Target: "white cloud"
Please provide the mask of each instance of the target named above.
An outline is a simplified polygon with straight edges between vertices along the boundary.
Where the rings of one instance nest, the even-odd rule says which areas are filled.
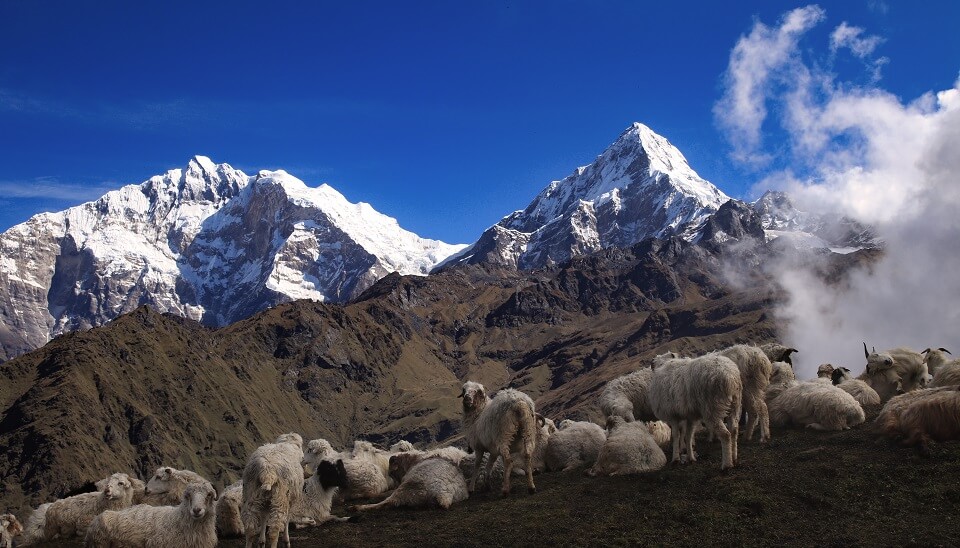
[[[120,184],[109,182],[104,182],[88,185],[84,185],[73,183],[64,183],[53,177],[38,177],[33,179],[16,181],[10,180],[0,180],[0,197],[9,200],[40,198],[58,200],[66,202],[82,202],[95,200],[112,190],[120,188]]]
[[[772,103],[783,114],[779,121],[790,157],[787,167],[767,174],[761,184],[785,189],[805,209],[834,209],[875,227],[885,244],[885,255],[876,264],[851,272],[847,284],[829,285],[813,273],[795,264],[769,265],[790,299],[778,312],[787,322],[786,342],[802,350],[795,360],[802,376],[813,377],[818,364],[828,362],[862,371],[863,359],[861,340],[880,349],[907,346],[919,349],[936,345],[960,350],[960,335],[956,332],[960,311],[960,185],[960,80],[952,89],[927,94],[906,103],[874,82],[862,87],[816,68],[830,63],[817,60],[806,62],[793,55],[788,70],[793,78],[783,82],[762,81],[763,86],[744,97],[756,104],[742,106],[743,112],[756,112]],[[880,40],[864,44],[863,29],[843,24],[832,34],[830,44],[821,44],[824,60],[844,47],[868,57]],[[777,32],[769,31],[751,43],[750,50],[762,59],[753,60],[732,56],[729,73],[767,58],[764,49],[782,48]],[[795,51],[809,26],[800,26],[791,46]],[[737,129],[722,125],[737,148]],[[759,147],[764,141],[758,125],[754,144]],[[763,155],[766,151],[761,147],[752,153]]]
[[[883,40],[878,36],[871,36],[861,37],[865,29],[858,27],[849,25],[844,21],[832,33],[830,39],[830,48],[834,52],[841,48],[849,48],[853,54],[862,59],[872,54],[875,49]]]
[[[742,36],[731,53],[729,65],[724,77],[725,93],[713,110],[718,123],[728,135],[735,149],[734,154],[741,161],[762,165],[768,160],[767,155],[757,153],[761,142],[761,129],[767,116],[766,102],[772,87],[772,80],[780,79],[786,73],[806,70],[798,58],[797,42],[801,36],[824,18],[825,13],[819,6],[811,5],[788,12],[782,19],[779,27],[771,28],[757,21],[748,35]]]

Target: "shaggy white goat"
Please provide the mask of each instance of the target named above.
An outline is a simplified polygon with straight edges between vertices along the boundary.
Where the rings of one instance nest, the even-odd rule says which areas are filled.
[[[242,518],[247,548],[252,548],[257,537],[262,547],[266,541],[270,548],[277,548],[279,535],[282,531],[286,546],[290,547],[289,534],[290,509],[298,503],[303,491],[304,475],[301,463],[303,456],[301,435],[292,433],[280,436],[275,443],[263,445],[253,452],[246,465],[243,474],[243,493]]]
[[[546,469],[550,471],[567,471],[593,465],[606,439],[606,432],[597,424],[584,421],[563,421],[560,429],[550,437],[545,454],[545,461]]]
[[[673,442],[673,462],[680,462],[681,450],[685,450],[691,462],[696,461],[693,445],[694,427],[698,421],[702,421],[713,436],[720,439],[722,455],[721,469],[725,470],[734,466],[737,456],[738,423],[742,408],[742,379],[737,365],[727,357],[712,354],[696,358],[681,358],[672,352],[654,358],[649,394],[651,406],[658,419],[663,420],[671,427]]]
[[[116,473],[96,483],[99,491],[81,494],[58,500],[50,504],[45,513],[43,529],[43,539],[67,538],[84,534],[92,519],[105,510],[116,510],[130,507],[133,499],[134,487],[129,476],[123,473]]]
[[[858,378],[868,383],[880,396],[884,402],[894,395],[925,387],[927,381],[928,373],[927,366],[921,354],[905,348],[896,348],[884,352],[868,351],[864,342],[864,351],[867,362],[865,372]]]
[[[4,514],[0,516],[0,548],[13,548],[13,539],[18,536],[23,532],[23,527],[13,514]]]
[[[187,486],[193,483],[203,483],[208,481],[197,473],[187,470],[180,470],[170,467],[159,467],[147,482],[141,500],[135,502],[158,506],[175,505],[180,503]]]
[[[949,363],[956,363],[960,364],[960,359],[955,359],[951,360],[947,355],[953,355],[950,351],[942,347],[937,348],[928,348],[922,351],[921,352],[928,369],[928,373],[935,376],[937,371],[942,366]]]
[[[960,385],[960,362],[953,361],[944,364],[939,368],[933,378],[932,387],[944,387]]]
[[[356,506],[356,511],[364,511],[388,507],[439,507],[446,510],[453,504],[468,499],[468,491],[466,480],[456,465],[444,458],[435,457],[422,460],[413,465],[402,475],[395,475],[400,482],[398,487],[385,499],[379,503]],[[391,456],[391,470],[392,476],[396,464],[405,460],[416,461],[421,456],[407,453]]]
[[[836,367],[832,373],[831,378],[832,383],[842,390],[850,394],[862,407],[878,405],[882,402],[878,393],[867,383],[859,379],[855,379],[851,377],[849,369],[844,367]]]
[[[772,363],[763,350],[755,346],[743,345],[733,345],[717,353],[728,358],[736,364],[740,372],[742,384],[742,401],[743,411],[748,414],[748,418],[745,431],[745,436],[748,441],[752,439],[753,433],[759,422],[760,428],[760,443],[764,443],[770,440],[770,428],[768,410],[764,398],[766,389],[769,384],[772,371]]]
[[[861,423],[865,420],[865,414],[859,403],[848,393],[829,383],[810,381],[804,382],[788,381],[786,387],[769,404],[771,424],[778,427],[784,427],[792,424],[806,427],[815,430],[844,430]]]
[[[52,503],[44,503],[34,510],[27,519],[22,536],[18,541],[18,547],[31,545],[37,542],[43,541],[44,537],[44,531],[46,512]]]
[[[655,417],[649,403],[647,394],[652,372],[649,368],[645,368],[610,380],[605,386],[599,397],[599,406],[605,419],[614,416],[619,416],[630,422],[637,420],[654,420]]]
[[[216,511],[216,529],[219,537],[237,537],[242,536],[244,532],[243,523],[241,518],[242,496],[242,481],[237,481],[224,489],[220,494],[217,502]]]
[[[885,434],[901,441],[904,446],[916,446],[923,455],[929,454],[930,441],[940,442],[960,439],[960,387],[952,386],[943,388],[917,391],[906,394],[907,398],[897,404],[898,411],[895,415],[882,413],[877,422]]]
[[[103,512],[93,520],[86,534],[86,546],[93,548],[110,548],[116,546],[124,546],[150,548],[212,548],[217,544],[216,525],[216,514],[217,492],[209,483],[194,483],[187,486],[182,495],[182,500],[178,506],[154,506],[143,504],[122,510]]]
[[[522,466],[526,473],[528,492],[534,493],[536,489],[533,477],[533,457],[536,446],[537,426],[535,407],[530,397],[514,389],[500,390],[492,400],[488,397],[482,384],[469,381],[464,384],[461,394],[464,414],[463,421],[466,442],[477,453],[476,468],[480,466],[484,454],[490,452],[495,458],[487,463],[488,476],[497,456],[503,459],[505,472],[501,492],[505,496],[510,494],[510,477],[513,465],[512,453],[519,452],[523,459]],[[479,470],[474,471],[469,490],[474,491]]]
[[[608,431],[606,439],[599,452],[595,463],[586,473],[590,476],[602,475],[606,476],[641,473],[660,469],[666,464],[666,457],[663,451],[657,444],[646,425],[640,422],[626,422],[622,417],[614,416],[608,419]]]

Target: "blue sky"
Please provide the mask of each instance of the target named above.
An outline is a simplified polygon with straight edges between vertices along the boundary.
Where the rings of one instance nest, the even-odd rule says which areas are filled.
[[[509,212],[523,207],[547,184],[590,162],[634,120],[647,124],[679,147],[696,171],[734,197],[748,197],[755,185],[777,170],[803,171],[786,150],[787,133],[776,125],[777,104],[762,122],[764,162],[744,160],[743,146],[714,112],[727,90],[731,50],[760,23],[773,27],[790,11],[808,4],[792,2],[334,2],[52,2],[40,0],[0,0],[0,231],[42,210],[59,210],[186,163],[194,153],[246,170],[283,168],[312,185],[328,182],[352,201],[365,201],[424,237],[467,243]],[[882,89],[906,102],[955,85],[960,67],[960,2],[869,1],[821,2],[822,16],[798,39],[797,53],[808,67],[837,75],[837,85]],[[858,44],[875,36],[866,55],[852,47],[831,48],[831,38],[843,22],[862,31]]]

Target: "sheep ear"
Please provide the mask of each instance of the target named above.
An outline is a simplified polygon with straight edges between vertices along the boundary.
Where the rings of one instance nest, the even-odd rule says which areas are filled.
[[[864,346],[864,350],[865,358],[869,359],[869,353],[867,347],[867,346],[864,341],[863,346]]]
[[[546,424],[546,420],[544,416],[538,413],[536,415],[536,420],[538,427],[542,427]]]
[[[164,473],[167,475],[172,475],[173,471],[173,469],[169,467],[168,467],[164,469]]]
[[[463,398],[465,395],[465,387],[457,397],[458,398]]]
[[[800,351],[797,349],[793,348],[789,348],[786,350],[786,354],[788,357],[790,353],[797,353]]]
[[[109,479],[110,478],[106,478],[101,480],[100,480],[95,483],[95,486],[98,491],[102,491],[107,486]]]
[[[217,490],[213,487],[211,486],[213,491],[214,497],[214,501],[220,500],[219,499],[219,494]]]

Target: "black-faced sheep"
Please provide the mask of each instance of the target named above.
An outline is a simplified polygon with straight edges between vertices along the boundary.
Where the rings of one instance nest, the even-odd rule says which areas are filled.
[[[282,531],[285,544],[289,547],[289,530],[290,512],[303,495],[304,475],[301,463],[303,456],[301,435],[293,433],[280,436],[276,443],[264,445],[255,450],[248,460],[243,473],[243,493],[242,518],[247,548],[251,548],[258,538],[261,546],[267,541],[269,548],[276,548]]]
[[[737,456],[738,423],[742,407],[742,382],[740,372],[736,364],[724,356],[713,354],[696,358],[681,358],[672,352],[655,357],[653,361],[653,372],[649,389],[649,399],[655,415],[671,427],[673,442],[673,462],[680,462],[682,450],[686,452],[692,462],[696,460],[693,444],[694,426],[701,420],[710,432],[720,440],[722,454],[721,469],[728,469],[734,466]]]
[[[464,384],[461,394],[464,415],[463,420],[465,438],[468,444],[477,454],[476,465],[479,469],[484,454],[489,452],[496,456],[487,463],[488,475],[497,455],[503,459],[505,471],[501,493],[505,496],[510,493],[510,477],[513,465],[512,453],[519,452],[522,456],[527,479],[528,491],[533,494],[536,490],[533,475],[533,458],[536,445],[537,425],[534,403],[530,397],[514,389],[503,389],[492,399],[487,396],[485,389],[481,384],[469,381]],[[476,470],[471,479],[470,490],[474,490],[479,470]]]
[[[304,485],[304,492],[301,502],[295,507],[294,518],[296,522],[317,525],[330,521],[348,521],[348,518],[335,516],[331,513],[334,497],[340,489],[348,487],[348,477],[343,459],[331,460],[324,450],[316,451],[316,447],[308,444],[308,450],[304,454],[302,462],[305,475],[309,476]]]
[[[187,485],[182,495],[182,500],[178,506],[154,506],[143,504],[122,510],[102,512],[93,520],[86,534],[86,546],[93,548],[110,548],[116,546],[159,548],[179,547],[184,548],[212,548],[217,544],[216,525],[216,513],[217,493],[209,483]]]
[[[767,356],[771,363],[778,362],[782,362],[786,363],[792,367],[792,363],[791,354],[799,352],[798,350],[778,343],[766,343],[759,347],[765,354]]]
[[[595,463],[586,473],[590,476],[607,476],[639,473],[661,469],[666,463],[666,456],[653,438],[645,424],[640,422],[626,422],[622,417],[612,416],[608,421],[607,437],[599,452]]]

